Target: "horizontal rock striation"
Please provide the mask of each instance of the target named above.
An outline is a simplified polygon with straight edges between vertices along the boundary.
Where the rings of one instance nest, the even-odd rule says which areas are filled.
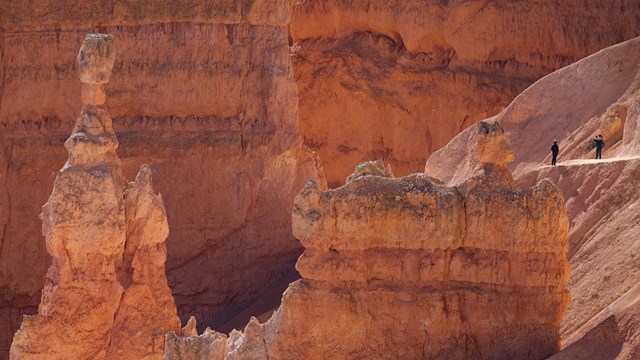
[[[311,181],[296,198],[293,213],[293,232],[306,249],[296,265],[303,279],[293,283],[285,293],[280,307],[265,325],[252,320],[242,333],[233,331],[225,343],[209,330],[199,337],[180,338],[169,333],[165,350],[165,360],[190,359],[194,352],[210,351],[212,359],[343,359],[366,358],[389,359],[542,359],[558,351],[562,313],[570,301],[564,286],[569,273],[566,259],[568,222],[561,192],[548,181],[543,180],[528,190],[515,190],[510,174],[503,163],[509,156],[489,158],[487,149],[505,148],[503,128],[482,125],[488,131],[478,137],[486,144],[478,148],[481,157],[487,161],[475,176],[455,188],[446,186],[424,174],[416,174],[401,178],[367,175],[353,178],[340,189],[322,191]]]
[[[223,323],[272,286],[295,273],[294,262],[303,249],[290,233],[290,210],[294,196],[315,173],[315,163],[302,144],[297,128],[297,99],[290,66],[286,30],[278,19],[254,24],[241,21],[194,23],[179,22],[160,16],[141,23],[134,19],[117,26],[104,21],[101,30],[112,34],[117,41],[119,53],[109,87],[105,91],[120,145],[118,149],[124,176],[134,179],[141,163],[148,163],[155,176],[154,187],[162,193],[171,230],[168,240],[167,275],[183,321],[195,314],[202,325]],[[67,155],[61,145],[72,130],[80,107],[75,101],[81,90],[73,57],[92,23],[88,20],[79,25],[74,19],[45,21],[28,23],[32,30],[25,31],[9,26],[0,34],[3,49],[0,106],[0,152],[6,155],[6,164],[0,171],[0,189],[8,189],[6,203],[0,190],[0,224],[4,224],[0,257],[0,315],[9,321],[0,323],[0,350],[7,350],[24,313],[35,313],[50,259],[40,235],[38,215],[51,190],[57,172],[64,164]],[[216,276],[231,267],[239,271],[232,276]],[[198,279],[186,274],[203,273]]]
[[[549,1],[535,2],[425,1],[421,2],[343,1],[310,2],[217,0],[212,2],[160,1],[94,2],[87,4],[67,0],[30,2],[20,0],[0,2],[0,244],[0,318],[0,359],[6,351],[23,313],[35,313],[50,259],[40,238],[39,207],[47,200],[58,169],[64,165],[67,155],[61,146],[71,131],[80,108],[74,100],[82,88],[75,78],[76,66],[70,56],[88,31],[109,32],[117,38],[122,55],[116,60],[111,89],[106,90],[119,142],[124,175],[133,179],[141,163],[148,163],[156,176],[155,187],[164,195],[171,231],[168,240],[168,276],[183,322],[193,312],[203,325],[222,323],[268,288],[293,274],[293,261],[303,250],[290,234],[290,208],[295,195],[316,169],[303,147],[296,123],[300,107],[300,126],[306,145],[320,152],[334,186],[341,184],[353,164],[369,158],[385,158],[401,176],[420,169],[425,157],[463,128],[498,111],[531,82],[549,72],[608,45],[638,35],[638,9],[634,1]],[[235,277],[203,276],[202,286],[186,275],[192,273],[215,274],[228,269],[228,258],[234,259]]]
[[[18,1],[0,4],[0,21],[7,30],[26,29],[40,29],[44,26],[54,28],[71,28],[86,27],[88,23],[99,26],[181,22],[233,24],[242,23],[252,25],[284,25],[289,21],[290,15],[289,4],[287,0],[218,0],[210,3],[181,0],[170,2],[155,0],[150,1],[140,0],[129,1],[125,4],[115,4],[107,0],[99,0],[89,4],[81,4],[74,0],[64,0],[59,2],[45,1],[35,4]],[[77,14],[70,14],[70,10],[75,10]]]
[[[118,142],[112,127],[112,120],[104,104],[103,84],[108,82],[116,55],[112,37],[104,34],[89,34],[85,39],[78,55],[80,78],[83,83],[83,108],[72,134],[65,143],[70,158],[56,177],[53,190],[41,213],[47,250],[53,259],[46,281],[37,315],[27,315],[14,337],[10,353],[11,359],[149,359],[159,359],[162,353],[164,332],[179,330],[180,323],[165,275],[166,248],[165,243],[169,230],[162,198],[153,192],[150,167],[143,165],[134,182],[128,184],[122,173],[121,163],[116,153]]]
[[[570,222],[568,255],[572,272],[567,285],[573,299],[564,316],[561,332],[564,351],[557,355],[558,359],[588,357],[618,359],[635,358],[640,350],[635,329],[640,317],[637,308],[637,285],[640,280],[640,258],[636,255],[640,249],[638,243],[640,216],[637,210],[640,199],[636,186],[640,173],[640,151],[638,145],[640,112],[640,37],[603,50],[572,65],[546,76],[517,97],[514,102],[493,120],[504,126],[505,135],[517,154],[512,165],[518,186],[528,187],[545,178],[553,182],[563,193]],[[460,183],[480,161],[468,152],[476,134],[472,127],[459,135],[444,148],[430,156],[425,170],[451,184]],[[585,146],[596,134],[604,134],[606,144],[601,161],[594,159],[594,149]],[[560,151],[557,166],[551,166],[551,144],[554,139],[558,140]]]
[[[300,126],[306,145],[319,152],[331,187],[339,187],[353,164],[372,158],[384,158],[400,176],[419,171],[430,154],[445,145],[462,130],[477,121],[499,113],[519,93],[539,78],[603,48],[640,35],[640,9],[634,1],[604,2],[595,0],[583,1],[443,1],[330,0],[321,2],[305,1],[294,4],[290,28],[294,54],[293,66],[300,97]]]

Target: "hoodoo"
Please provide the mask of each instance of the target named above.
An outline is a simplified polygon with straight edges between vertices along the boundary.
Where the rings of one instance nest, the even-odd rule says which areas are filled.
[[[164,269],[166,254],[165,242],[169,231],[162,197],[153,193],[150,168],[144,164],[134,182],[128,183],[122,174],[120,159],[115,155],[118,142],[112,127],[112,120],[105,106],[104,84],[108,82],[115,59],[115,49],[112,36],[104,34],[86,35],[78,56],[82,93],[83,108],[72,134],[65,143],[70,157],[57,176],[49,200],[43,207],[41,216],[48,252],[54,260],[48,271],[37,316],[26,316],[12,343],[10,353],[11,359],[159,359],[162,355],[164,333],[180,328],[175,304],[168,287]]]
[[[355,164],[371,159],[384,159],[398,177],[420,171],[428,156],[476,121],[501,112],[518,94],[541,77],[611,45],[640,35],[640,8],[635,0],[549,0],[527,1],[499,0],[327,0],[323,1],[229,0],[195,1],[48,1],[0,0],[0,264],[0,360],[7,360],[10,344],[24,314],[36,314],[50,258],[40,234],[39,208],[48,200],[57,173],[69,156],[61,145],[73,129],[80,107],[75,54],[87,31],[107,32],[117,39],[118,55],[107,91],[109,109],[118,138],[123,175],[132,180],[143,162],[153,169],[155,191],[162,193],[171,230],[167,242],[167,277],[183,324],[193,314],[201,331],[207,326],[227,330],[248,320],[251,307],[285,287],[296,276],[294,263],[304,249],[291,233],[291,208],[296,195],[316,170],[303,144],[316,151],[330,188],[341,186]],[[557,86],[545,87],[528,108],[555,122],[532,121],[521,138],[530,140],[524,149],[539,163],[539,149],[548,152],[546,134],[556,128],[561,148],[560,163],[567,159],[570,147],[563,141],[567,123],[589,109],[605,110],[594,106],[630,80],[625,54],[620,52],[598,67],[581,68],[576,79],[604,76],[604,83],[553,81]],[[612,128],[602,131],[607,141],[604,157],[610,155],[619,120],[632,119],[633,107],[612,109]],[[636,254],[625,244],[620,255]],[[566,110],[567,117],[556,117],[556,110]],[[629,146],[639,143],[624,133]],[[521,147],[511,141],[519,158]],[[637,58],[631,45],[624,50]],[[271,310],[279,303],[275,300],[266,306]]]
[[[198,354],[207,354],[207,359],[470,359],[542,359],[558,351],[561,318],[569,300],[565,285],[568,276],[567,251],[568,222],[561,191],[545,179],[526,190],[516,190],[506,164],[513,159],[513,153],[506,143],[503,128],[497,123],[480,122],[475,126],[476,154],[481,165],[476,173],[461,185],[448,187],[425,174],[416,174],[401,178],[390,177],[380,162],[367,165],[380,167],[365,174],[354,174],[346,185],[335,190],[321,191],[312,180],[296,198],[293,213],[293,232],[306,249],[296,265],[303,279],[290,285],[277,312],[264,325],[253,319],[242,332],[232,332],[228,338],[209,330],[199,337],[181,338],[169,333],[165,347],[165,360],[187,360]]]
[[[640,296],[640,259],[637,255],[640,249],[640,222],[638,182],[640,178],[640,151],[638,138],[640,123],[640,37],[603,50],[542,79],[522,93],[502,112],[491,120],[504,127],[506,138],[517,153],[515,161],[508,166],[513,170],[515,183],[520,187],[530,187],[542,178],[552,182],[563,192],[570,223],[568,256],[571,273],[567,285],[572,300],[564,315],[561,330],[562,351],[552,359],[640,359]],[[462,132],[445,147],[432,155],[426,165],[426,171],[453,185],[460,182],[478,161],[470,153],[471,139],[475,136],[474,128]],[[594,159],[595,151],[590,140],[600,133],[607,140],[602,159]],[[551,144],[555,138],[560,146],[560,157],[557,166],[551,166]]]

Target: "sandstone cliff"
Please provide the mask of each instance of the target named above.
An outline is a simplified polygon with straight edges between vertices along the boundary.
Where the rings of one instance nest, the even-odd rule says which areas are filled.
[[[303,146],[297,127],[297,97],[290,64],[286,24],[290,15],[288,5],[281,1],[190,3],[136,1],[117,5],[110,2],[83,4],[74,1],[29,3],[20,1],[0,3],[0,153],[7,156],[5,166],[0,166],[0,227],[3,247],[0,256],[0,317],[8,320],[0,322],[0,360],[6,352],[24,313],[36,313],[46,272],[51,263],[39,230],[39,207],[47,201],[58,169],[66,162],[66,154],[61,145],[72,130],[80,107],[76,100],[81,90],[73,57],[86,32],[97,31],[112,33],[120,49],[107,99],[120,145],[118,149],[125,177],[134,178],[141,163],[148,163],[155,176],[154,188],[162,193],[171,230],[168,240],[167,276],[183,322],[193,313],[203,325],[222,323],[281,280],[295,275],[294,262],[303,249],[290,233],[290,211],[294,196],[315,173],[315,163]],[[220,276],[232,268],[236,270],[231,276]]]
[[[228,338],[209,330],[199,337],[181,338],[169,333],[165,349],[165,360],[193,359],[196,353],[207,359],[348,359],[365,358],[388,359],[542,359],[558,350],[561,315],[569,300],[564,286],[568,273],[566,256],[568,223],[560,190],[546,180],[526,190],[515,190],[511,176],[504,164],[512,158],[508,153],[497,153],[496,149],[505,149],[503,128],[482,122],[478,127],[478,155],[485,161],[478,174],[458,187],[446,187],[423,173],[398,178],[356,173],[344,187],[323,192],[311,181],[296,198],[293,213],[293,232],[306,248],[296,267],[304,279],[294,282],[285,293],[280,307],[265,325],[252,320],[242,333],[233,331]]]
[[[637,210],[640,200],[637,189],[640,167],[637,129],[640,123],[640,37],[609,48],[543,78],[516,98],[513,103],[494,119],[504,126],[508,142],[514,146],[516,157],[513,167],[516,172],[516,182],[521,186],[529,186],[542,179],[549,179],[561,189],[566,199],[570,225],[569,237],[571,274],[568,284],[572,299],[562,326],[563,346],[571,346],[557,358],[580,358],[582,354],[590,353],[596,358],[635,358],[640,350],[635,327],[640,316],[636,286],[640,280],[640,260],[637,255],[640,217]],[[444,148],[429,158],[425,169],[452,184],[459,183],[479,160],[467,155],[469,142],[474,136],[472,131],[465,131]],[[606,146],[602,160],[595,161],[593,151],[584,145],[598,133],[605,135]],[[558,167],[549,166],[551,141],[558,139],[561,148]]]
[[[293,65],[300,97],[300,125],[306,144],[319,153],[330,184],[337,186],[350,171],[352,164],[372,158],[382,158],[389,161],[398,175],[420,171],[429,154],[443,146],[462,130],[478,120],[497,114],[518,94],[537,79],[596,51],[640,34],[640,9],[635,1],[607,2],[594,0],[544,1],[473,1],[329,0],[320,2],[300,1],[295,3],[291,24],[291,37],[295,43]]]
[[[50,260],[40,236],[38,214],[67,155],[60,145],[72,130],[80,107],[75,100],[80,90],[72,57],[87,31],[111,32],[116,37],[122,54],[117,61],[108,100],[120,142],[119,152],[125,176],[133,179],[141,163],[148,163],[156,176],[155,187],[164,195],[171,231],[168,240],[168,277],[182,320],[196,313],[202,326],[223,323],[277,283],[296,275],[292,264],[303,249],[290,234],[290,213],[293,197],[315,171],[296,125],[299,117],[306,144],[320,152],[330,171],[333,184],[342,183],[352,165],[368,158],[385,158],[400,175],[419,170],[427,154],[446,143],[460,129],[499,110],[535,79],[590,53],[638,34],[638,9],[633,1],[608,2],[596,1],[435,1],[410,2],[354,1],[294,2],[287,0],[217,0],[209,2],[134,0],[125,2],[31,1],[0,1],[0,231],[0,319],[0,359],[6,351],[24,313],[35,313]],[[217,276],[234,266],[234,276]],[[204,274],[197,282],[190,274]]]
[[[112,120],[104,105],[103,83],[108,82],[115,57],[115,50],[111,35],[93,34],[87,36],[79,53],[80,77],[83,84],[82,98],[84,105],[73,132],[65,144],[70,157],[56,178],[53,190],[41,213],[47,249],[52,259],[37,316],[26,316],[12,343],[10,359],[160,359],[162,354],[164,333],[177,330],[181,326],[165,275],[166,241],[169,229],[162,198],[153,193],[149,166],[143,166],[134,182],[128,184],[122,174],[121,163],[115,152],[118,143],[112,127]]]

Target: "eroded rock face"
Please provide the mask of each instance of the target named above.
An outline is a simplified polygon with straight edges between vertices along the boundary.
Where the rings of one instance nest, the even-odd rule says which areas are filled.
[[[637,180],[640,176],[640,150],[637,146],[640,124],[640,39],[636,38],[606,49],[545,77],[518,96],[510,106],[493,119],[504,127],[507,140],[514,148],[517,156],[511,166],[515,171],[515,181],[519,186],[528,187],[543,179],[549,179],[563,192],[570,222],[568,255],[572,272],[567,284],[572,300],[564,316],[561,332],[563,351],[553,359],[595,358],[620,359],[637,358],[640,353],[637,331],[639,319],[637,285],[640,281],[640,245],[637,240],[640,236],[640,214],[637,210],[640,205],[640,194],[637,190]],[[469,154],[469,141],[475,136],[473,126],[460,134],[445,147],[429,158],[425,169],[453,185],[472,170],[475,154]],[[604,135],[606,143],[602,160],[594,160],[594,150],[585,148],[585,143],[599,133]],[[560,151],[558,166],[550,166],[550,147],[554,139],[558,140]]]
[[[80,79],[82,83],[90,86],[95,85],[101,85],[109,82],[116,54],[114,45],[112,40],[112,36],[107,34],[88,34],[83,42],[81,50],[79,51],[77,59],[79,66]]]
[[[490,163],[502,166],[512,162],[516,156],[513,151],[506,141],[504,130],[500,124],[496,122],[488,122],[480,121],[477,125],[477,136],[478,134],[476,153],[480,162],[484,164]]]
[[[512,146],[516,154],[515,160],[510,166],[517,178],[531,170],[537,171],[540,165],[550,164],[551,154],[550,148],[553,140],[557,140],[560,147],[559,162],[594,158],[594,150],[585,148],[585,144],[597,134],[606,134],[603,158],[625,158],[638,156],[640,149],[636,146],[639,135],[638,129],[640,76],[640,37],[610,47],[545,77],[519,95],[503,112],[485,122],[499,122],[504,129],[507,142]],[[458,135],[445,147],[430,157],[426,164],[426,170],[450,184],[457,183],[475,168],[476,159],[470,151],[477,129],[469,128]]]
[[[0,153],[6,154],[6,166],[0,169],[0,189],[9,189],[5,202],[0,191],[0,225],[6,220],[0,256],[0,317],[8,321],[0,321],[0,360],[7,351],[24,313],[36,314],[45,275],[51,261],[41,237],[38,213],[50,194],[56,174],[68,159],[62,144],[71,132],[82,105],[77,100],[81,91],[93,106],[100,101],[100,89],[87,93],[78,81],[75,57],[86,33],[100,18],[101,32],[109,32],[117,40],[118,53],[106,100],[118,139],[123,175],[133,180],[141,163],[148,163],[154,174],[154,189],[162,193],[171,230],[167,243],[167,275],[183,323],[193,314],[202,326],[224,323],[275,285],[296,274],[294,265],[303,248],[291,234],[290,210],[295,196],[316,171],[314,159],[303,145],[297,126],[297,96],[291,69],[286,24],[290,7],[279,1],[249,2],[231,1],[197,4],[138,1],[116,6],[91,4],[82,18],[77,17],[79,3],[66,13],[69,4],[1,3],[0,58],[0,94]],[[218,276],[231,268],[238,270],[233,276]]]
[[[38,215],[67,156],[60,144],[69,136],[80,108],[76,95],[81,91],[72,59],[88,28],[115,35],[120,53],[107,99],[120,141],[119,153],[125,175],[132,180],[141,163],[149,163],[156,177],[155,188],[163,194],[172,231],[168,240],[168,277],[183,321],[195,313],[203,326],[224,322],[270,287],[293,273],[293,264],[303,249],[290,234],[290,210],[293,198],[315,170],[302,144],[297,127],[298,107],[302,110],[301,124],[308,146],[323,150],[321,157],[335,166],[329,173],[334,184],[341,184],[357,162],[384,157],[400,176],[420,169],[427,154],[443,144],[463,127],[498,111],[522,89],[542,75],[609,44],[637,34],[637,8],[633,2],[571,1],[516,2],[508,1],[424,1],[420,2],[358,1],[291,2],[287,0],[216,0],[211,2],[135,0],[117,4],[111,1],[77,2],[29,2],[19,0],[0,2],[0,152],[6,153],[6,171],[0,167],[0,225],[5,218],[0,259],[0,319],[0,359],[6,351],[24,313],[36,313],[50,257],[40,236]],[[234,277],[215,276],[230,267],[228,259],[233,259]],[[579,109],[574,95],[565,104]],[[2,184],[8,189],[6,200],[2,198]],[[606,95],[608,87],[593,88]],[[187,275],[200,272],[201,280]],[[608,86],[624,83],[616,78]],[[87,97],[100,99],[99,93]]]
[[[320,154],[330,185],[337,187],[350,172],[352,165],[368,159],[384,158],[400,176],[420,170],[431,153],[445,145],[462,130],[477,121],[497,114],[528,86],[541,77],[610,45],[640,35],[638,20],[640,9],[634,1],[623,1],[615,5],[595,0],[583,1],[482,1],[327,0],[322,2],[300,1],[295,3],[290,28],[294,46],[293,66],[300,97],[300,125],[306,144]]]
[[[346,183],[347,183],[361,177],[368,176],[372,176],[393,177],[393,173],[390,166],[384,164],[384,160],[375,160],[361,163],[356,166],[353,173],[346,179]]]
[[[493,171],[508,172],[506,168],[515,158],[515,153],[507,142],[506,134],[501,124],[493,119],[480,121],[456,137],[456,141],[452,145],[448,144],[444,149],[430,158],[425,167],[425,172],[431,174],[437,178],[442,178],[450,185],[461,185],[480,171]],[[501,186],[514,187],[511,175],[499,177],[508,182]],[[456,152],[446,150],[451,146],[455,147]],[[448,156],[438,156],[445,151]]]
[[[560,188],[567,200],[567,211],[570,219],[569,244],[569,257],[571,272],[567,285],[572,301],[564,315],[561,331],[561,339],[564,350],[559,354],[558,359],[575,359],[587,357],[607,359],[635,359],[640,353],[640,341],[638,335],[640,288],[640,260],[637,255],[640,250],[640,245],[637,240],[640,236],[640,214],[637,210],[640,205],[640,194],[634,185],[640,177],[640,159],[613,159],[600,162],[589,160],[584,164],[561,164],[556,167],[546,166],[519,177],[518,182],[522,187],[544,178],[549,179]]]
[[[208,331],[200,337],[178,338],[173,334],[167,335],[165,360],[191,359],[192,354],[208,351],[212,359],[350,359],[358,358],[403,359],[445,358],[450,359],[542,359],[558,351],[561,318],[569,300],[565,287],[568,271],[566,256],[568,223],[561,192],[547,180],[525,190],[516,190],[502,157],[486,157],[483,171],[457,187],[448,187],[433,181],[426,174],[416,174],[401,178],[362,176],[335,190],[321,191],[312,180],[296,198],[293,213],[293,233],[306,248],[296,267],[303,278],[289,287],[277,312],[264,325],[253,319],[242,332],[232,332],[225,343]]]
[[[180,324],[164,272],[166,253],[165,241],[169,231],[162,198],[153,192],[150,167],[144,165],[133,183],[127,183],[122,174],[120,160],[115,153],[118,143],[112,128],[112,120],[103,104],[85,103],[73,133],[65,143],[70,157],[56,178],[51,196],[42,209],[43,232],[48,252],[53,259],[46,281],[37,315],[26,316],[12,343],[11,359],[157,359],[161,357],[164,334],[168,331],[178,331]],[[108,81],[115,54],[112,36],[103,34],[87,35],[79,54],[81,81],[92,93]],[[90,66],[81,62],[91,59]],[[108,50],[95,52],[95,48]]]

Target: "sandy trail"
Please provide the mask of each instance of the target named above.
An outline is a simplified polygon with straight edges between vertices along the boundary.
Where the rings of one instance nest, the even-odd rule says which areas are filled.
[[[575,159],[558,162],[557,165],[558,167],[567,166],[572,166],[591,165],[599,163],[611,163],[621,161],[626,161],[640,159],[640,157],[636,156],[630,156],[628,157],[619,157],[600,159]],[[551,165],[543,165],[539,167],[541,168],[554,167]]]

